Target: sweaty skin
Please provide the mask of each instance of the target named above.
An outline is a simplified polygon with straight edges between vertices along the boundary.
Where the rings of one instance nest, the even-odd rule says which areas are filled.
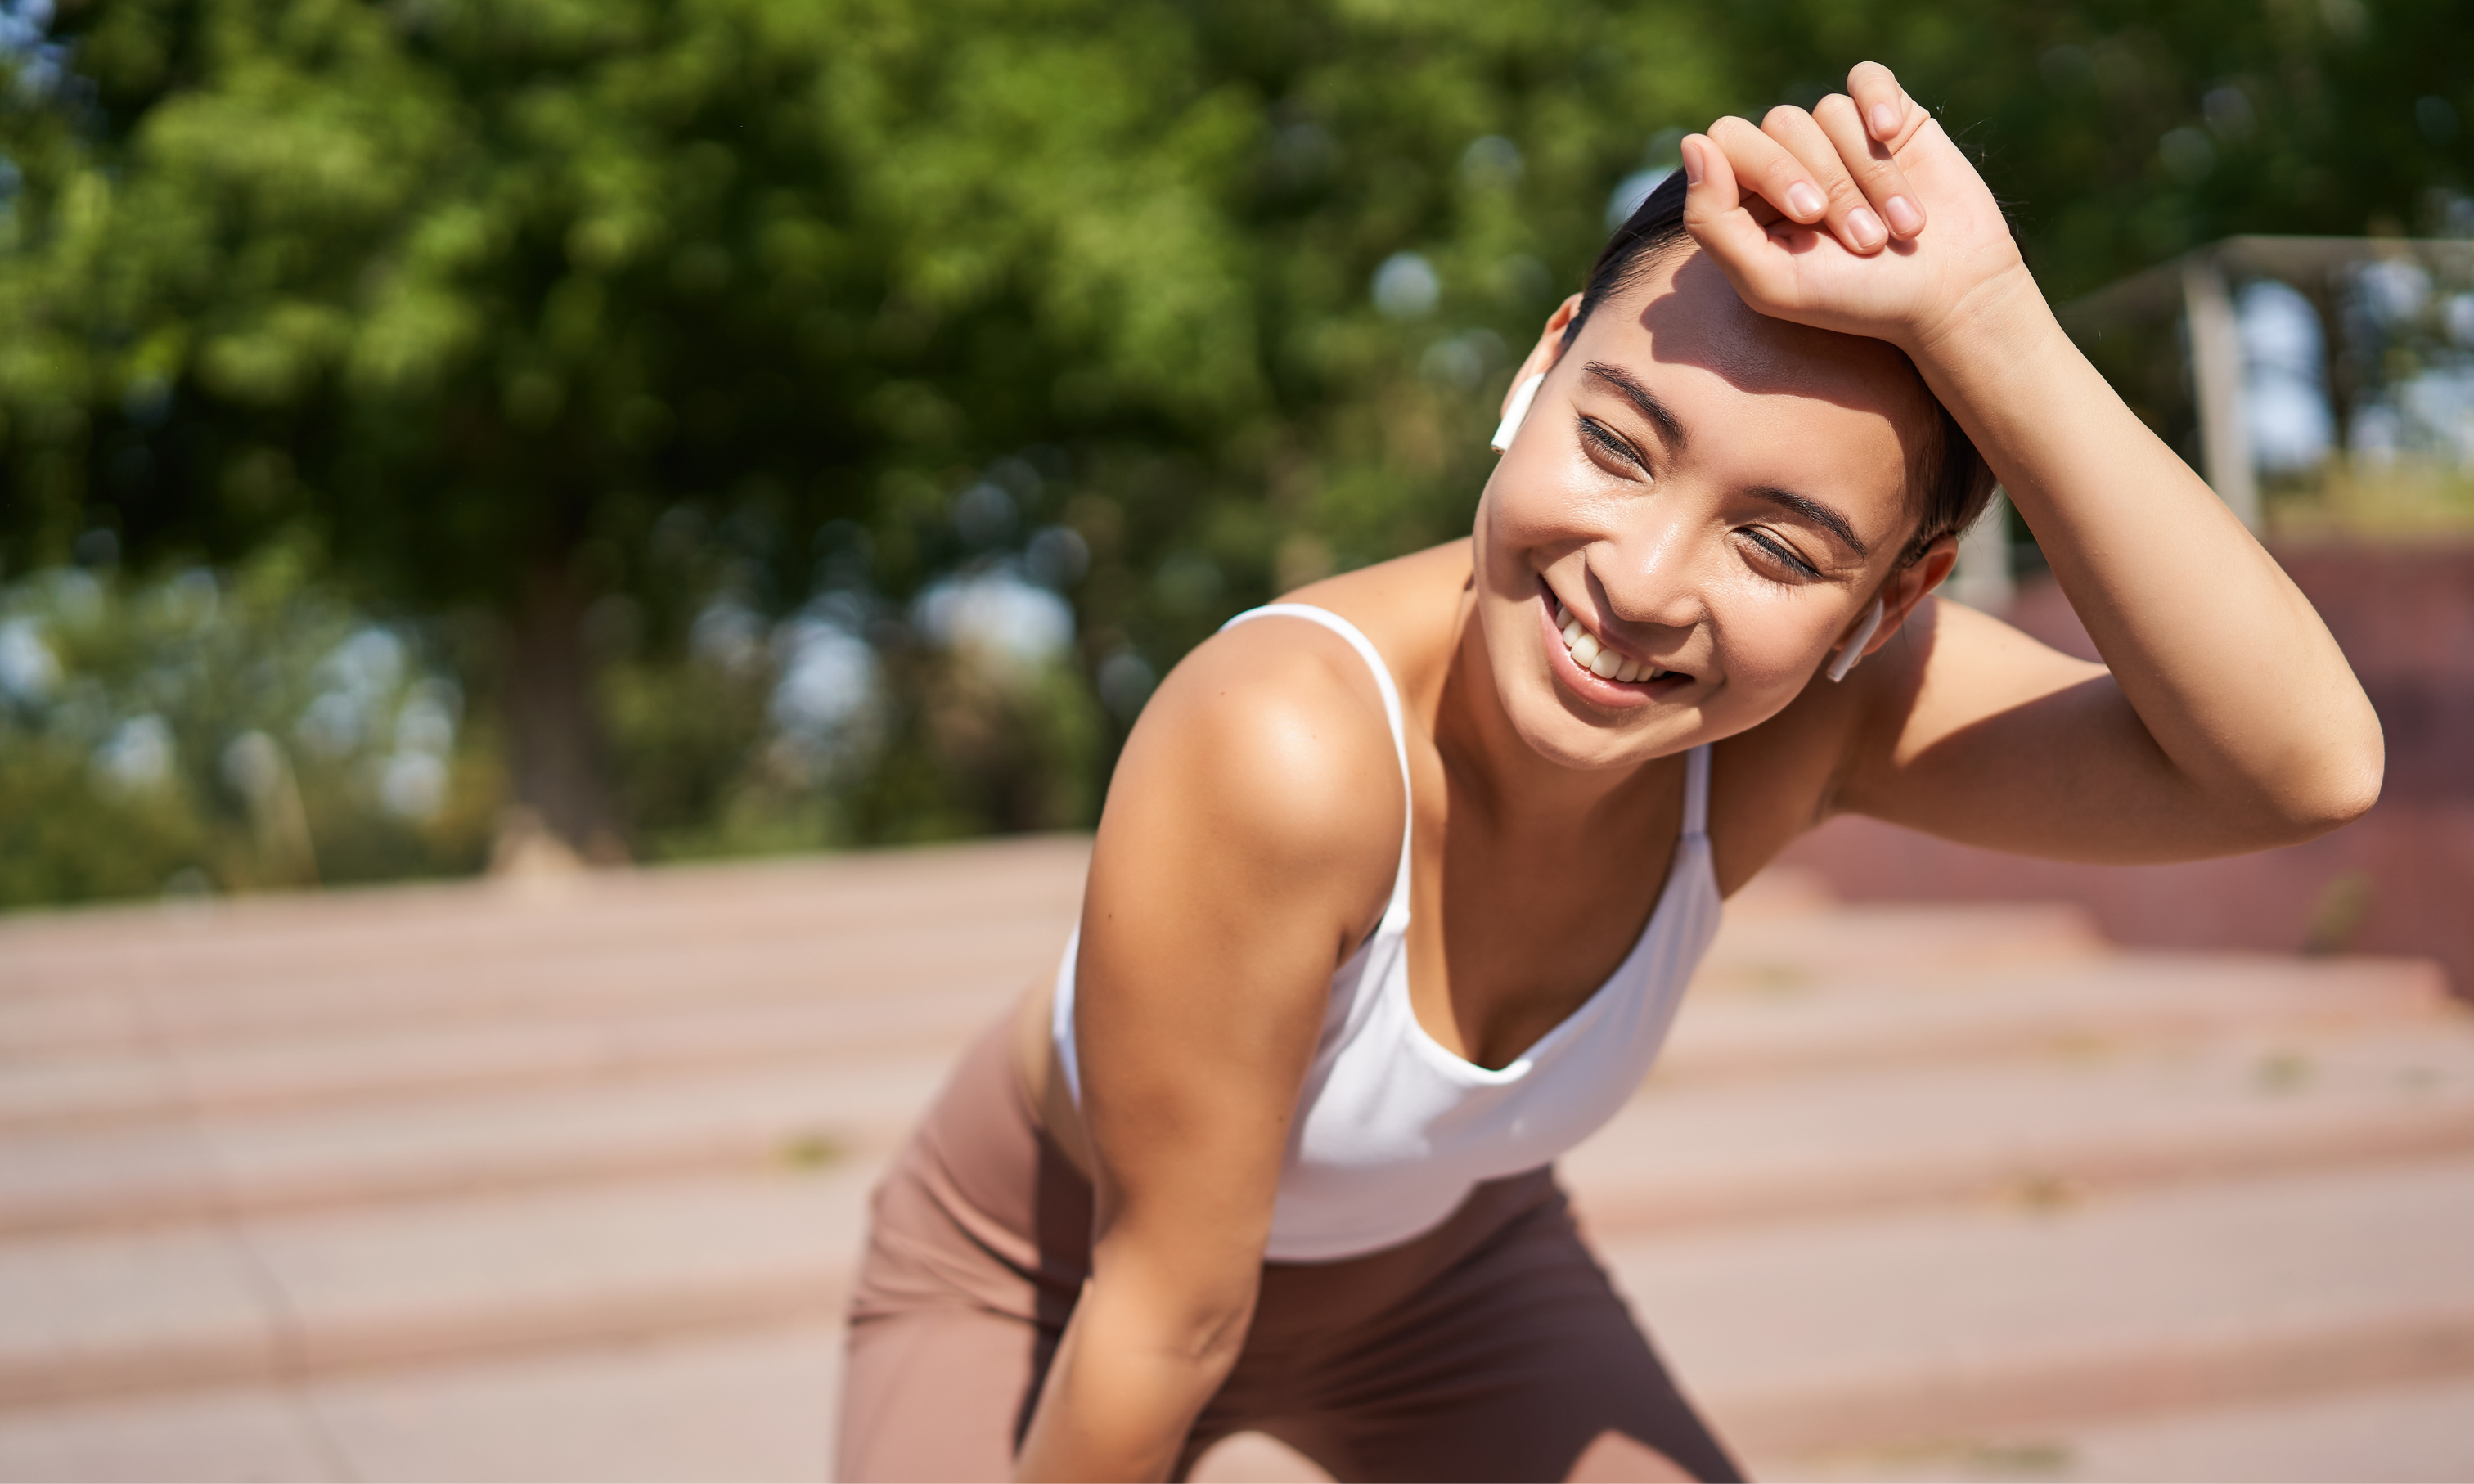
[[[1714,742],[1710,831],[1721,890],[1733,893],[1797,835],[1838,812],[1861,813],[1978,845],[2083,862],[2157,862],[2270,848],[2355,818],[2377,797],[2384,754],[2376,718],[2316,613],[2214,495],[2129,412],[2059,330],[1975,170],[1885,70],[1867,62],[1816,109],[1721,121],[1683,145],[1691,239],[1563,341],[1578,300],[1560,307],[1513,381],[1545,375],[1534,407],[1487,485],[1471,537],[1290,594],[1355,622],[1379,649],[1403,692],[1413,790],[1405,802],[1377,691],[1357,656],[1320,627],[1263,620],[1210,640],[1168,677],[1129,738],[1099,828],[1083,911],[1077,1021],[1085,1094],[1078,1112],[1050,1051],[1046,986],[1026,997],[1017,1021],[1021,1065],[1047,1126],[1096,1184],[1094,1274],[1067,1327],[1017,1466],[1021,1478],[1158,1478],[1244,1342],[1290,1124],[1334,970],[1381,915],[1406,809],[1414,818],[1409,976],[1418,1022],[1448,1051],[1500,1067],[1569,1013],[1613,968],[1645,925],[1679,832],[1684,751]],[[1954,560],[1950,537],[1902,565],[1918,522],[1909,487],[1932,429],[1927,386],[1966,428],[2030,525],[2106,663],[2083,664],[1931,593]],[[1846,684],[1815,678],[1880,596],[1886,614]],[[1614,1451],[1590,1464],[1656,1477],[1664,1460]]]

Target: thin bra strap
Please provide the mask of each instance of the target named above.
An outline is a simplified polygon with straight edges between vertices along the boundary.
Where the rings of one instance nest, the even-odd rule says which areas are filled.
[[[1406,744],[1404,714],[1398,691],[1380,653],[1354,624],[1326,609],[1300,603],[1274,603],[1241,612],[1223,624],[1222,632],[1252,620],[1269,617],[1290,617],[1319,624],[1345,640],[1366,663],[1377,684],[1401,772],[1404,791],[1404,820],[1401,861],[1387,918],[1405,909],[1408,888],[1414,799]]]
[[[1704,744],[1691,749],[1687,756],[1683,833],[1686,838],[1704,837],[1707,830],[1710,759],[1710,744]]]

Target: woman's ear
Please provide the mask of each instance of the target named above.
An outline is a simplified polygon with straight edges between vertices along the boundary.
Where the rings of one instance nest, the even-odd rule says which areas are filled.
[[[1508,416],[1516,391],[1534,376],[1540,376],[1551,370],[1562,354],[1564,336],[1579,311],[1584,297],[1577,293],[1566,298],[1549,317],[1537,343],[1515,373],[1506,391],[1498,416]]]
[[[1957,554],[1957,536],[1946,534],[1929,545],[1918,559],[1894,575],[1883,587],[1884,618],[1864,652],[1868,654],[1878,650],[1896,632],[1918,604],[1949,576],[1955,565]]]

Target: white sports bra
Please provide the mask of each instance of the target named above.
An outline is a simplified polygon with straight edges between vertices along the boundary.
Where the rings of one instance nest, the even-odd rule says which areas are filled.
[[[1444,1049],[1417,1022],[1406,978],[1411,866],[1408,827],[1389,905],[1375,929],[1333,976],[1324,1023],[1303,1087],[1278,1187],[1266,1257],[1275,1261],[1327,1261],[1368,1253],[1416,1237],[1447,1218],[1476,1183],[1544,1166],[1600,1127],[1633,1096],[1656,1058],[1686,983],[1718,928],[1722,906],[1706,832],[1709,759],[1707,745],[1688,753],[1683,827],[1662,892],[1639,939],[1612,976],[1575,1011],[1501,1070],[1480,1067]],[[1274,616],[1306,620],[1339,634],[1367,661],[1379,687],[1407,789],[1409,778],[1402,706],[1380,654],[1356,627],[1328,611],[1301,604],[1274,604],[1240,614],[1225,626]],[[1055,983],[1052,1036],[1078,1107],[1079,1083],[1074,1024],[1078,929],[1065,953]]]

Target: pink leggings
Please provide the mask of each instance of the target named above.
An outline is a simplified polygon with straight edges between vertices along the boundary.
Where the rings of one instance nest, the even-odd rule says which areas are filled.
[[[1703,1481],[1740,1478],[1735,1466],[1678,1390],[1581,1239],[1548,1169],[1481,1184],[1443,1225],[1405,1244],[1362,1257],[1314,1264],[1267,1263],[1244,1353],[1189,1435],[1176,1474],[1181,1479],[1206,1447],[1237,1430],[1262,1430],[1299,1450],[1341,1480],[1563,1479],[1601,1433],[1625,1434]],[[838,1472],[842,1480],[992,1480],[1007,1477],[1065,1322],[1088,1272],[1091,1191],[1080,1175],[1035,1125],[1003,1026],[975,1045],[874,1195],[871,1238],[854,1296],[840,1423]]]

